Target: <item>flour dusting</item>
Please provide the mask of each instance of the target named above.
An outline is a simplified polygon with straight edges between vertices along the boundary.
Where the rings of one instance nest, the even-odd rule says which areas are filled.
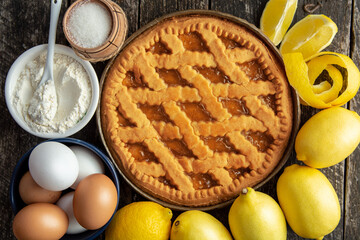
[[[44,88],[36,91],[44,70],[46,58],[46,51],[25,66],[18,79],[12,95],[12,103],[20,116],[22,117],[31,129],[37,132],[48,133],[55,132],[62,133],[74,126],[84,117],[90,105],[92,93],[90,79],[86,71],[82,65],[74,59],[66,55],[55,53],[54,58],[54,81],[48,81],[38,88]],[[55,84],[55,92],[52,92],[50,84]],[[32,96],[36,102],[31,103]],[[56,97],[57,101],[54,100]]]

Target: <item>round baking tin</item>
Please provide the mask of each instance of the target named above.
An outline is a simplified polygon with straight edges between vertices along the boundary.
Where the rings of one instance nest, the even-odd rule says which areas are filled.
[[[281,54],[274,44],[271,41],[263,32],[254,25],[242,19],[229,14],[210,10],[187,10],[172,13],[161,17],[154,20],[139,29],[126,40],[118,54],[129,44],[140,35],[164,20],[171,18],[189,16],[197,16],[201,15],[206,16],[217,17],[223,19],[228,20],[246,28],[255,34],[259,39],[263,41],[266,45],[274,54],[277,58],[278,62],[284,67],[284,65]],[[224,202],[208,206],[192,207],[169,203],[159,199],[145,192],[129,180],[128,178],[121,170],[114,159],[109,148],[108,147],[102,131],[101,123],[100,110],[101,104],[99,104],[96,113],[97,126],[104,146],[114,164],[125,181],[140,194],[146,198],[174,210],[186,211],[189,210],[197,210],[206,211],[225,207],[232,203],[236,198],[231,199]],[[290,86],[292,96],[293,110],[293,122],[292,131],[286,148],[281,159],[278,164],[270,174],[265,179],[251,188],[257,189],[262,186],[275,176],[286,163],[292,152],[296,135],[299,129],[301,112],[300,105],[300,101],[298,96],[294,89]],[[108,70],[112,65],[116,57],[116,56],[109,61],[102,74],[100,82],[100,92],[102,95],[102,89]],[[101,100],[101,94],[100,96],[100,102]]]

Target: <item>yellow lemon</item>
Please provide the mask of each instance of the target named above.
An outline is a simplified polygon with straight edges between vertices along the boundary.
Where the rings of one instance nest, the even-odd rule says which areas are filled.
[[[331,19],[324,15],[309,15],[295,24],[286,34],[284,38],[280,47],[280,51],[282,54],[295,52],[299,52],[303,54],[304,59],[308,58],[319,52],[328,46],[329,46],[338,30],[337,26]]]
[[[297,6],[298,0],[270,0],[266,5],[261,17],[260,22],[260,28],[269,38],[276,46],[281,42],[293,19]]]
[[[335,107],[323,110],[311,117],[302,127],[297,134],[295,142],[295,150],[297,154],[297,159],[304,162],[307,165],[316,168],[325,168],[336,164],[343,160],[353,152],[360,142],[360,117],[357,113],[341,107]]]
[[[153,202],[134,202],[124,207],[117,211],[105,232],[105,239],[108,240],[167,240],[169,237],[171,225],[172,212],[171,210]]]
[[[230,209],[228,218],[231,232],[235,239],[236,240],[286,240],[287,236],[287,231],[285,218],[281,209],[274,199],[268,195],[261,192],[256,191],[251,188],[243,189],[243,191],[237,199],[236,199]]]
[[[332,232],[338,224],[340,219],[340,207],[338,198],[334,189],[326,176],[316,169],[306,166],[300,166],[295,164],[285,168],[277,183],[277,194],[280,205],[285,215],[287,222],[295,233],[304,238],[317,239],[321,239],[326,235]]]
[[[232,240],[231,236],[229,232],[223,224],[210,214],[200,211],[194,210],[184,212],[177,217],[172,226],[171,231],[170,240],[193,240],[197,239],[202,240]]]

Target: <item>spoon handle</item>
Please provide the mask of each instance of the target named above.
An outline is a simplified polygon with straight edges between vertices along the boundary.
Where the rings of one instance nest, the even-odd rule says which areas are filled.
[[[51,4],[50,23],[49,32],[48,45],[46,62],[45,69],[48,69],[49,72],[46,74],[51,74],[47,77],[53,78],[53,64],[49,63],[53,63],[54,51],[55,44],[56,34],[57,25],[61,7],[62,1],[63,0],[51,0]]]

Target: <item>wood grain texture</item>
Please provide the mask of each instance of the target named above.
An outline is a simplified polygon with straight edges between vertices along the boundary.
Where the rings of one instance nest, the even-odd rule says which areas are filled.
[[[27,1],[15,0],[1,0],[0,5],[0,85],[4,90],[6,75],[13,61],[24,51],[36,45],[46,43],[47,39],[50,5],[48,0]],[[163,15],[177,11],[191,9],[211,9],[231,14],[244,19],[259,27],[260,17],[268,0],[128,0],[113,0],[125,11],[129,24],[128,37],[142,26]],[[43,140],[33,136],[22,130],[11,117],[7,110],[4,98],[4,91],[0,91],[0,129],[1,133],[0,142],[0,209],[2,213],[0,219],[1,232],[0,239],[14,239],[11,227],[13,216],[10,206],[8,189],[12,172],[16,163],[21,156],[32,147]],[[320,170],[327,176],[337,192],[340,201],[342,213],[342,218],[335,231],[325,237],[325,239],[342,239],[347,240],[360,239],[360,183],[359,179],[360,165],[360,146],[348,159],[332,167]],[[332,18],[338,26],[339,30],[332,44],[326,50],[338,52],[351,56],[356,64],[360,66],[360,54],[358,50],[360,46],[360,0],[319,0],[322,5],[314,14],[324,14]],[[97,128],[94,117],[84,129],[71,137],[87,141],[104,150]],[[128,185],[124,180],[120,178],[121,186],[120,208],[132,202],[146,200]],[[276,199],[276,182],[283,169],[276,176],[259,189]],[[230,206],[216,210],[208,211],[228,228],[227,216]],[[312,3],[316,4],[318,0],[299,0],[298,7],[293,24],[307,15],[303,9],[304,4]],[[310,117],[318,111],[310,107],[302,106],[301,124],[305,123]],[[358,94],[350,103],[349,107],[360,114],[360,97]],[[63,33],[61,23],[57,30],[57,43],[68,45]],[[100,79],[107,62],[93,64]],[[75,0],[63,0],[63,6],[59,21],[61,22],[66,8]],[[288,227],[288,240],[302,239]],[[296,163],[301,164],[297,159],[294,150],[286,166]],[[174,211],[173,220],[182,212]],[[105,239],[103,233],[98,239]]]
[[[153,20],[166,14],[172,13],[173,12],[186,10],[191,9],[208,9],[208,0],[184,0],[180,1],[172,0],[159,0],[155,1],[149,0],[140,0],[140,27],[141,27]]]
[[[353,239],[360,240],[360,225],[359,221],[360,217],[360,159],[360,147],[358,146],[356,150],[350,156],[346,161],[345,203],[344,212],[345,210],[344,229],[344,239]],[[353,3],[353,14],[351,33],[351,47],[350,56],[358,67],[360,66],[360,54],[359,50],[360,46],[360,0],[355,0]],[[360,111],[360,98],[359,93],[350,101],[350,109],[357,112],[359,115]]]
[[[268,0],[229,0],[225,1],[221,0],[210,0],[210,8],[213,10],[224,12],[238,17],[247,20],[248,22],[253,24],[259,27],[261,14]]]
[[[123,9],[126,14],[126,15],[128,22],[128,37],[138,29],[139,15],[139,1],[137,0],[115,0],[114,2],[116,3]]]

